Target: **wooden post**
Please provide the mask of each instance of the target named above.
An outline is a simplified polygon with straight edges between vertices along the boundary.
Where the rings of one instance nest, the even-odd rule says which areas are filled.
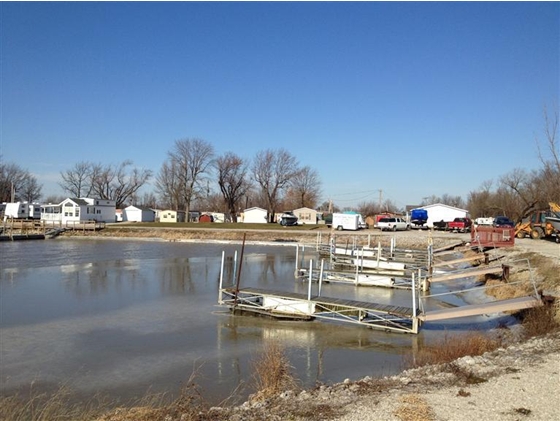
[[[510,268],[510,266],[505,264],[502,264],[502,280],[506,282],[506,283],[509,282]]]
[[[242,262],[244,253],[245,242],[246,236],[246,231],[243,236],[243,239],[241,252],[237,274],[236,285],[235,291],[234,308],[236,307],[238,299],[240,280],[240,275],[242,266]]]

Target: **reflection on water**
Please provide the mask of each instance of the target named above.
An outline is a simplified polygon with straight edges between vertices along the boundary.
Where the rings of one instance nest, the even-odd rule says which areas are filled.
[[[289,322],[249,316],[233,316],[223,308],[217,307],[222,251],[225,251],[224,280],[234,282],[237,265],[234,256],[240,245],[63,239],[48,241],[2,243],[2,266],[0,273],[0,328],[1,376],[2,394],[34,382],[38,385],[68,384],[80,393],[107,392],[124,399],[144,394],[147,390],[177,392],[195,369],[198,374],[198,382],[217,403],[240,385],[248,387],[251,377],[251,365],[264,343],[274,340],[284,345],[291,362],[305,386],[312,386],[317,382],[337,382],[348,378],[392,374],[400,370],[401,356],[411,352],[443,327],[458,331],[468,330],[470,326],[467,322],[433,325],[418,336],[387,333],[368,329],[325,322]],[[286,291],[307,292],[308,285],[301,280],[294,280],[295,246],[264,247],[247,245],[242,266],[242,285]],[[323,284],[322,295],[410,306],[410,292],[404,291],[333,284]],[[317,258],[308,247],[304,259]]]

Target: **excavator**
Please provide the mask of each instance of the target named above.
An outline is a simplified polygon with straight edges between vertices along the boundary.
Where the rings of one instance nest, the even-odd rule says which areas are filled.
[[[549,237],[556,235],[556,241],[558,242],[560,233],[547,218],[551,217],[560,216],[560,205],[550,201],[549,206],[549,210],[541,210],[533,212],[528,218],[516,224],[515,229],[515,234],[517,238],[523,238],[528,235],[534,239]]]

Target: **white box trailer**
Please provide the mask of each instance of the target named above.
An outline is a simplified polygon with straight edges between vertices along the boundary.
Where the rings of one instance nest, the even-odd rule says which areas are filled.
[[[20,202],[16,202],[14,203],[6,203],[4,213],[5,218],[22,219],[41,219],[41,210],[40,205],[36,203]]]
[[[332,227],[337,230],[358,230],[362,227],[361,224],[361,214],[333,213],[332,216]]]

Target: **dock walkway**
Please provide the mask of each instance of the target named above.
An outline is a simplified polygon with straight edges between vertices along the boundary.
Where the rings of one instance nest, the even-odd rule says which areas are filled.
[[[433,275],[429,273],[422,277],[422,270],[418,268],[418,276],[412,275],[410,289],[410,307],[321,296],[321,282],[328,282],[326,274],[332,275],[336,272],[323,271],[323,264],[317,276],[311,259],[306,281],[309,285],[307,294],[287,291],[275,291],[256,288],[240,288],[239,271],[234,271],[237,275],[236,286],[223,287],[223,280],[225,256],[223,252],[219,289],[218,304],[229,307],[233,312],[244,311],[278,318],[306,320],[323,319],[351,323],[382,330],[417,334],[422,323],[472,316],[525,309],[542,305],[535,283],[529,261],[525,259],[469,269],[461,269],[456,271]],[[441,309],[427,309],[425,305],[433,297],[445,305],[445,300],[441,300],[444,295],[457,296],[475,290],[486,290],[490,288],[511,287],[523,281],[510,282],[509,275],[511,271],[528,271],[533,290],[530,295],[511,299],[490,301],[485,303],[467,304]],[[433,295],[420,294],[428,278],[430,282],[441,282],[478,276],[484,274],[501,274],[502,283],[497,285],[466,288]],[[343,275],[338,271],[339,280],[359,287],[360,276],[369,276],[359,272],[357,265],[352,280],[350,272]],[[312,294],[312,284],[318,280],[318,294]],[[296,253],[296,274],[301,273],[298,265],[299,260]],[[228,283],[233,283],[231,278]]]
[[[272,317],[310,320],[315,319],[327,319],[353,323],[373,328],[410,333],[418,333],[418,320],[415,316],[415,309],[406,307],[344,299],[319,296],[310,296],[300,293],[281,291],[273,291],[256,288],[245,288],[237,290],[233,286],[221,290],[219,304],[229,306],[233,311],[238,310],[267,315]]]

